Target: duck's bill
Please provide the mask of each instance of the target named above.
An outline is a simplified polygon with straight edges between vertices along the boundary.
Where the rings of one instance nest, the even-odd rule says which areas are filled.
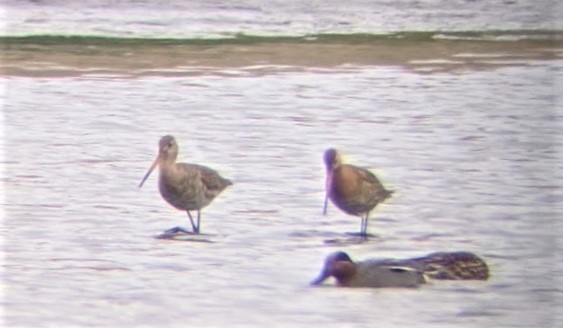
[[[319,276],[312,281],[311,280],[310,285],[315,286],[322,284],[325,280],[329,278],[329,276],[324,270]]]
[[[160,158],[158,155],[147,172],[143,178],[139,185],[139,188],[141,188],[144,183],[148,178],[152,172],[156,167],[159,163],[160,162]]]

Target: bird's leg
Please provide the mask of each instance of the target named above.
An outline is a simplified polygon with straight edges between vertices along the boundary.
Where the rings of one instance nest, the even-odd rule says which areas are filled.
[[[197,231],[195,232],[199,233],[200,231],[200,222],[201,212],[199,209],[197,212]]]
[[[362,217],[362,221],[361,234],[362,236],[367,237],[367,233],[368,221],[369,213],[366,213],[365,217]]]
[[[192,217],[190,212],[188,211],[186,211],[190,220],[190,222],[192,226],[193,232],[195,233],[199,233],[199,227],[195,225]],[[198,212],[199,214],[199,211]]]

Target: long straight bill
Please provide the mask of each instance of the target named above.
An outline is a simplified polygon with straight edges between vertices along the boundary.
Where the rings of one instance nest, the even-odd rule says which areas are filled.
[[[152,172],[156,167],[159,164],[160,160],[160,156],[157,156],[153,163],[152,164],[150,168],[145,175],[139,185],[139,188],[141,188],[144,183],[148,178]]]
[[[325,183],[325,197],[323,209],[323,215],[325,215],[327,214],[328,202],[328,197],[332,182],[332,172],[328,171],[327,170],[327,175]]]

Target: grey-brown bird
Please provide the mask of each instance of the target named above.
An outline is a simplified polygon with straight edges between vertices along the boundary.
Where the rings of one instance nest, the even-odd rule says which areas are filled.
[[[361,217],[361,224],[360,235],[367,236],[368,219],[371,211],[380,203],[390,197],[393,192],[384,188],[381,183],[374,174],[367,170],[350,164],[343,164],[340,154],[337,150],[330,148],[325,151],[324,156],[324,160],[326,168],[326,193],[323,212],[326,216],[328,198],[340,209],[348,214]]]
[[[348,287],[417,287],[425,283],[429,280],[486,280],[490,277],[487,264],[475,254],[468,252],[441,252],[433,253],[423,257],[407,259],[373,259],[355,262],[344,252],[340,251],[329,255],[319,276],[310,283],[314,285],[319,285],[329,278],[334,276],[339,286]]]
[[[156,167],[159,166],[159,190],[162,196],[169,204],[178,209],[186,211],[190,221],[194,233],[200,233],[200,228],[201,210],[212,202],[214,198],[220,194],[227,187],[233,184],[231,181],[222,177],[214,170],[203,165],[184,163],[176,163],[179,149],[176,141],[174,137],[170,135],[166,135],[161,138],[159,142],[159,151],[157,156],[150,168],[140,183],[140,188]],[[178,227],[167,230],[167,232],[187,232],[183,229]],[[197,211],[197,223],[195,223],[190,211]]]

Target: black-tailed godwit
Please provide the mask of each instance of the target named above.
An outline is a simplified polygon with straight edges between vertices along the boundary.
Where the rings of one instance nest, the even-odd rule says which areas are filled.
[[[194,233],[200,233],[200,229],[201,209],[208,205],[227,187],[233,184],[231,181],[220,176],[215,170],[198,164],[180,163],[176,163],[178,152],[178,144],[173,136],[167,135],[160,139],[158,155],[140,183],[140,188],[152,172],[159,165],[159,190],[162,196],[169,204],[178,209],[186,211],[190,221]],[[183,229],[178,227],[167,230],[167,232],[188,232]],[[197,223],[195,223],[190,211],[197,211]]]
[[[393,192],[384,188],[381,183],[374,174],[367,170],[350,164],[343,164],[340,154],[336,150],[331,148],[326,150],[324,154],[324,160],[326,167],[326,193],[323,214],[326,214],[327,206],[327,199],[329,199],[340,209],[349,215],[361,216],[361,225],[360,234],[367,237],[367,230],[369,214],[378,204],[390,197]]]

